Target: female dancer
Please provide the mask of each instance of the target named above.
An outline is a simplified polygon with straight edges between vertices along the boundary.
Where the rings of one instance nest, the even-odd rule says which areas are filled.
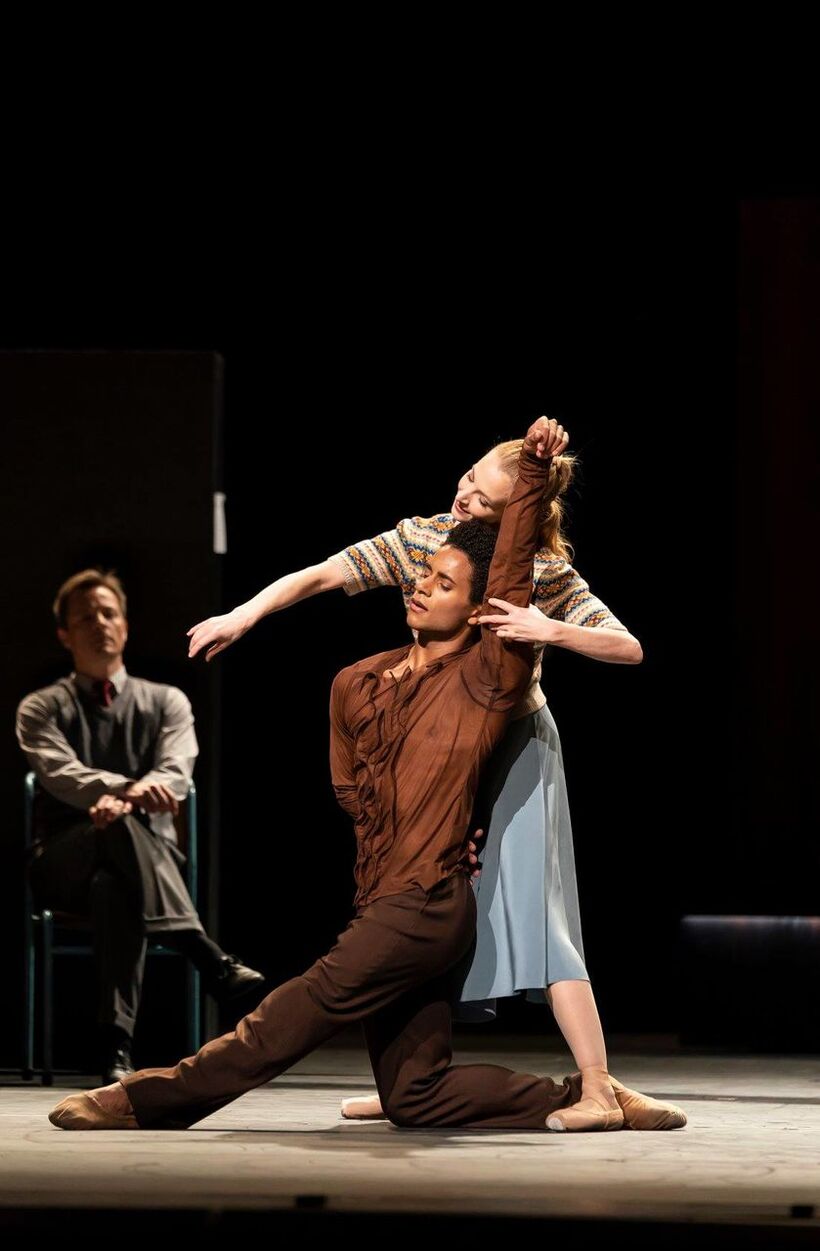
[[[455,1011],[457,1019],[487,1019],[495,1016],[495,999],[523,990],[531,1001],[548,1002],[583,1077],[583,1100],[558,1114],[566,1129],[601,1129],[620,1105],[609,1072],[602,1028],[584,960],[571,828],[560,740],[540,683],[542,653],[551,644],[611,663],[640,663],[643,655],[639,642],[597,597],[569,562],[571,549],[562,532],[563,498],[572,479],[576,457],[566,453],[554,456],[542,504],[541,541],[534,563],[533,601],[527,610],[491,599],[499,613],[476,616],[471,624],[486,624],[508,638],[531,641],[537,650],[533,679],[485,772],[483,783],[486,839],[482,872],[472,877],[477,903],[477,944]],[[320,592],[341,587],[349,595],[381,586],[399,586],[407,606],[427,560],[454,526],[472,517],[498,526],[515,480],[521,439],[497,443],[461,476],[450,513],[399,520],[396,528],[332,554],[320,563],[281,577],[232,612],[202,621],[189,630],[189,658],[206,649],[206,662],[240,638],[263,617]],[[378,1097],[343,1100],[343,1116],[364,1118],[383,1115]]]

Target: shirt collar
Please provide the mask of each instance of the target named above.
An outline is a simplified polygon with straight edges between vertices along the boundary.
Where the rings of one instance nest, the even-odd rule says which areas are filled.
[[[395,667],[400,661],[408,656],[414,644],[410,644],[383,655],[378,668],[364,671],[366,675],[374,676],[380,680],[384,671]],[[467,643],[463,648],[445,655],[423,666],[419,673],[428,675],[447,665],[463,655],[477,645],[476,643]]]
[[[70,676],[78,688],[88,694],[92,693],[94,683],[96,679],[91,678],[90,676],[73,671]],[[122,693],[128,678],[126,667],[122,665],[119,670],[110,676],[110,679],[113,684],[118,695]]]

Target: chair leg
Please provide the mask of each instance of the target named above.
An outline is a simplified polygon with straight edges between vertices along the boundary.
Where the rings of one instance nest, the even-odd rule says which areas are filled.
[[[200,974],[198,970],[194,970],[194,1005],[195,1019],[194,1050],[192,1054],[196,1053],[202,1046],[202,1015],[201,1011],[202,1005],[201,978]]]
[[[28,905],[25,932],[23,1025],[23,1048],[24,1064],[21,1074],[23,1080],[30,1081],[34,1075],[34,1047],[35,979],[36,975],[35,946],[31,909]]]
[[[186,992],[187,1014],[186,1026],[188,1054],[193,1056],[201,1048],[201,977],[198,969],[189,962],[186,971]]]
[[[53,928],[51,912],[44,910],[42,916],[43,959],[43,984],[42,988],[43,1006],[43,1072],[42,1085],[53,1086]]]

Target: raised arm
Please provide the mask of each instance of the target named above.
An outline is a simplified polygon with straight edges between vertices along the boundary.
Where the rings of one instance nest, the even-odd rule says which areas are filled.
[[[519,457],[518,476],[503,512],[489,573],[483,612],[491,612],[490,598],[502,599],[517,607],[527,608],[533,591],[533,559],[538,548],[540,508],[552,456],[561,454],[569,438],[557,422],[542,417],[528,429]],[[531,677],[535,659],[532,644],[503,638],[487,625],[482,625],[479,644],[464,665],[465,680],[478,702],[497,711],[507,711],[514,707]]]

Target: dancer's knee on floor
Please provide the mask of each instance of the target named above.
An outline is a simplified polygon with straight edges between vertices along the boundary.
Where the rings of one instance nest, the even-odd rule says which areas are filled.
[[[387,1100],[383,1100],[383,1111],[386,1117],[397,1127],[409,1128],[420,1124],[420,1113],[418,1108],[401,1095],[396,1096],[391,1093]]]
[[[428,1078],[421,1081],[417,1079],[409,1082],[397,1082],[390,1091],[383,1093],[381,1097],[383,1112],[392,1123],[399,1127],[410,1128],[430,1123],[430,1111],[429,1098],[432,1082]]]

